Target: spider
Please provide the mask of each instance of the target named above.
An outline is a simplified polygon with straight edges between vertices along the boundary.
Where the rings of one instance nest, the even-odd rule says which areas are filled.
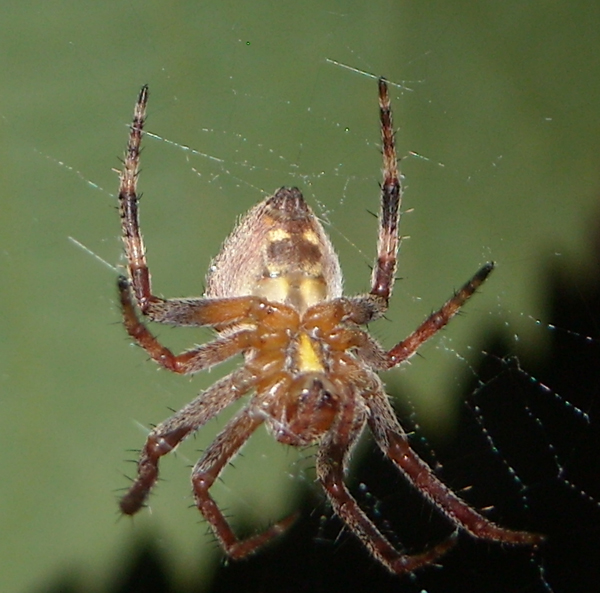
[[[378,82],[383,168],[377,254],[368,295],[342,296],[342,274],[337,256],[320,222],[305,201],[299,189],[283,187],[251,209],[239,222],[210,266],[203,298],[165,299],[154,295],[139,223],[137,181],[149,87],[142,87],[136,105],[120,180],[119,203],[128,274],[117,279],[126,332],[162,367],[179,374],[194,374],[242,353],[244,365],[220,380],[150,432],[138,461],[137,476],[119,504],[123,514],[133,515],[143,507],[157,480],[159,459],[244,394],[252,393],[248,404],[230,420],[193,468],[191,479],[195,503],[227,555],[235,560],[253,553],[292,524],[295,514],[283,519],[261,533],[245,539],[238,539],[209,492],[212,485],[255,430],[263,423],[277,441],[297,448],[317,444],[316,475],[335,512],[382,566],[399,576],[433,563],[453,546],[460,530],[478,539],[510,544],[537,545],[544,538],[537,534],[500,527],[484,517],[447,487],[411,448],[408,437],[397,419],[378,373],[410,359],[422,344],[444,327],[492,272],[494,263],[487,263],[438,310],[429,316],[414,332],[387,351],[363,328],[384,315],[393,289],[399,242],[398,231],[402,193],[387,84],[382,77]],[[367,425],[381,450],[407,479],[455,527],[446,539],[419,553],[409,554],[395,548],[357,504],[344,482],[351,453]],[[176,355],[161,344],[140,318],[140,314],[151,321],[176,326],[209,327],[216,331],[216,339]]]

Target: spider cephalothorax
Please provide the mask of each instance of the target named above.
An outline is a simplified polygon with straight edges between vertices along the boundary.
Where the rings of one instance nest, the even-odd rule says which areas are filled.
[[[406,435],[395,415],[377,373],[397,365],[411,357],[426,340],[447,324],[492,271],[493,263],[485,264],[460,290],[404,340],[386,352],[365,330],[365,326],[385,313],[393,287],[398,247],[398,226],[402,191],[399,177],[387,83],[379,79],[379,98],[383,151],[383,173],[378,250],[368,295],[342,297],[342,277],[339,262],[327,234],[297,188],[282,188],[247,212],[209,268],[205,297],[167,300],[153,295],[138,218],[137,177],[148,90],[143,86],[137,102],[120,183],[119,201],[129,278],[120,277],[118,283],[125,326],[130,336],[160,365],[176,373],[193,374],[242,353],[245,365],[215,383],[177,413],[151,431],[140,456],[137,477],[120,503],[123,513],[132,515],[141,509],[157,479],[159,459],[230,404],[247,393],[250,401],[225,427],[192,470],[194,500],[227,554],[233,558],[246,557],[283,530],[294,520],[291,516],[249,539],[239,540],[209,493],[212,484],[258,426],[264,423],[277,440],[290,446],[318,445],[317,476],[337,515],[387,569],[398,574],[410,572],[437,559],[454,544],[457,529],[481,539],[513,544],[536,544],[542,540],[540,535],[503,528],[489,521],[451,491],[411,449]],[[427,551],[411,555],[396,550],[358,505],[345,486],[344,479],[351,451],[367,425],[381,449],[405,476],[455,527],[453,534]],[[161,345],[139,318],[137,310],[151,321],[179,326],[209,326],[217,332],[215,340],[177,355]]]

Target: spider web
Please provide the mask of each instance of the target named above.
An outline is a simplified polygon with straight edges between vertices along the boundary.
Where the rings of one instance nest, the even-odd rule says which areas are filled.
[[[542,505],[549,505],[541,493],[548,489],[556,490],[585,516],[599,513],[597,484],[583,473],[579,458],[597,437],[590,419],[597,395],[598,377],[591,378],[589,391],[582,395],[580,386],[555,389],[556,378],[543,379],[548,370],[530,371],[541,364],[538,357],[531,357],[531,335],[535,334],[543,352],[557,365],[561,360],[561,342],[570,341],[567,350],[583,352],[585,357],[596,357],[599,345],[590,328],[569,329],[568,320],[556,325],[522,311],[515,313],[505,308],[503,296],[499,294],[491,311],[477,310],[477,319],[494,328],[494,337],[474,338],[475,345],[454,338],[452,328],[435,338],[426,355],[413,366],[429,366],[440,358],[454,367],[454,382],[448,391],[460,392],[461,404],[449,413],[455,424],[437,420],[437,426],[452,436],[430,438],[432,422],[422,421],[428,407],[415,403],[415,396],[409,396],[412,382],[392,381],[392,392],[401,391],[401,403],[416,446],[441,476],[460,483],[467,499],[471,489],[490,493],[490,480],[503,494],[486,510],[495,518],[515,514],[522,521],[532,521]],[[305,165],[300,153],[293,160],[260,143],[254,144],[235,131],[202,128],[198,145],[215,143],[220,146],[235,145],[232,151],[206,152],[148,131],[146,143],[157,142],[167,151],[173,151],[188,170],[206,185],[216,187],[218,192],[248,191],[259,196],[268,193],[252,179],[279,175],[308,190],[321,219],[334,237],[342,240],[360,262],[363,274],[367,277],[372,250],[356,243],[337,221],[349,208],[350,195],[369,185],[374,186],[373,175],[360,176],[348,175],[339,167],[315,172]],[[385,517],[391,503],[383,504],[366,481],[359,484],[358,493],[362,501],[383,524],[391,539],[399,537]],[[544,552],[526,553],[532,577],[545,591],[554,591]],[[292,463],[291,480],[306,482],[312,453],[304,452]],[[343,189],[331,204],[317,197],[317,187],[331,182]],[[60,161],[54,161],[85,182],[92,189],[107,194],[106,190]],[[395,297],[420,302],[400,279]],[[441,170],[445,166],[415,153],[409,153],[402,164],[413,158]],[[350,130],[334,119],[322,118],[324,125],[348,135]],[[565,286],[557,295],[554,315],[564,315]],[[471,427],[468,436],[460,433],[462,424],[456,418],[470,415]],[[223,488],[248,510],[252,506],[228,485]],[[467,452],[455,443],[465,440],[477,448],[477,453]],[[371,138],[361,140],[365,151],[374,151],[376,143]],[[327,523],[321,522],[321,541],[328,541]],[[526,328],[527,339],[522,339],[515,326]],[[418,589],[429,577],[418,576],[415,585]],[[581,297],[582,303],[589,304],[594,298],[591,294]],[[263,155],[260,165],[252,164],[258,153]],[[468,313],[460,323],[470,323],[472,316]],[[407,207],[403,219],[415,214]],[[403,244],[400,263],[409,247]],[[474,479],[473,456],[479,475]],[[595,315],[589,314],[589,321],[595,324]],[[389,331],[384,330],[384,339],[389,341]],[[372,218],[365,211],[359,216]],[[454,442],[447,451],[447,440]],[[441,455],[436,452],[439,447],[445,450]],[[554,282],[549,273],[548,284]],[[534,450],[536,455],[524,455]]]
[[[408,333],[486,261],[496,259],[499,268],[456,320],[403,369],[385,375],[388,388],[417,449],[453,488],[498,523],[545,532],[549,541],[539,552],[505,549],[464,539],[440,564],[401,584],[384,574],[323,505],[311,480],[312,451],[289,452],[259,433],[214,493],[250,532],[302,504],[311,525],[300,524],[280,546],[220,572],[213,584],[223,590],[303,590],[470,591],[573,591],[599,581],[595,570],[598,535],[597,431],[597,306],[592,288],[596,272],[590,262],[595,233],[581,233],[596,211],[597,56],[591,5],[521,3],[435,6],[380,0],[370,3],[300,5],[252,3],[251,14],[223,2],[170,6],[106,3],[90,8],[67,2],[5,14],[3,42],[9,55],[0,116],[3,132],[3,307],[1,431],[7,479],[1,485],[4,574],[0,578],[2,590],[31,590],[34,580],[61,590],[79,590],[75,568],[59,579],[57,566],[76,566],[87,591],[115,590],[115,559],[124,569],[163,565],[153,584],[171,580],[191,590],[203,566],[212,569],[221,559],[190,503],[187,467],[227,420],[219,418],[162,465],[163,477],[147,511],[133,522],[116,521],[112,490],[124,486],[134,467],[119,462],[143,442],[144,432],[216,379],[216,372],[189,380],[159,372],[125,341],[115,303],[114,267],[123,266],[114,195],[118,162],[137,88],[147,81],[151,89],[149,130],[142,161],[142,224],[157,292],[168,297],[201,294],[203,273],[238,216],[279,185],[299,185],[325,224],[340,253],[348,294],[366,291],[374,250],[380,160],[374,79],[343,67],[393,78],[392,98],[406,188],[398,282],[388,317],[369,329],[388,347]],[[417,550],[447,534],[448,526],[390,470],[366,440],[356,457],[350,482],[354,493],[396,544]],[[160,329],[161,338],[177,350],[210,336]],[[154,554],[129,555],[124,546],[145,533]],[[108,273],[66,239],[72,237],[109,264]],[[561,293],[563,306],[551,307],[550,296]]]

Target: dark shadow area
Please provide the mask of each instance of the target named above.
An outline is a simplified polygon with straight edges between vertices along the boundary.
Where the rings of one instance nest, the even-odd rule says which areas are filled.
[[[166,564],[160,553],[149,543],[141,543],[133,552],[130,565],[109,591],[112,593],[179,593],[170,580]]]
[[[386,573],[330,512],[326,504],[308,493],[300,520],[278,543],[245,561],[220,564],[211,584],[200,582],[187,592],[174,588],[164,559],[149,543],[141,543],[122,573],[106,593],[220,593],[241,592],[330,593],[350,591],[428,593],[587,592],[596,590],[600,581],[600,508],[594,500],[600,500],[600,419],[597,412],[600,399],[600,275],[574,284],[571,276],[558,269],[549,269],[547,294],[551,295],[550,319],[559,330],[553,331],[547,358],[535,366],[515,357],[500,335],[491,337],[475,381],[465,387],[465,404],[455,440],[436,452],[442,479],[457,491],[472,486],[460,494],[477,508],[487,508],[489,517],[504,526],[547,534],[547,541],[538,551],[476,541],[462,534],[456,547],[435,567],[428,568],[411,577],[397,578]],[[352,474],[350,485],[360,502],[395,544],[416,551],[447,536],[452,526],[412,489],[372,443]],[[84,593],[64,580],[42,593]],[[426,460],[433,462],[429,448],[416,441],[415,446]],[[569,407],[569,402],[590,415],[589,425]],[[497,455],[486,439],[480,418],[498,449]],[[523,486],[510,472],[514,471],[527,486]]]

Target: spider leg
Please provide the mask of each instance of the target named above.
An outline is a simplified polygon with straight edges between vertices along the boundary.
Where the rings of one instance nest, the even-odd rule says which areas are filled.
[[[350,454],[365,426],[367,411],[358,408],[356,400],[350,395],[351,400],[342,407],[337,423],[322,442],[317,458],[317,476],[322,484],[335,512],[378,560],[390,571],[399,575],[415,571],[421,567],[432,563],[451,548],[455,542],[455,536],[450,537],[428,550],[417,554],[405,554],[394,548],[363,511],[345,486],[344,479]]]
[[[401,427],[386,396],[382,387],[367,398],[367,404],[371,411],[368,422],[370,427],[379,446],[409,481],[458,527],[466,531],[476,538],[512,544],[532,545],[542,543],[544,536],[537,534],[503,528],[485,518],[459,497],[436,476],[431,469],[411,448],[406,434]]]
[[[379,78],[379,100],[382,144],[383,166],[383,178],[381,186],[380,226],[378,242],[378,253],[376,262],[373,269],[370,294],[381,299],[386,307],[392,292],[397,264],[397,255],[399,244],[399,231],[400,208],[402,196],[402,189],[399,176],[395,146],[393,123],[387,84],[384,78]]]
[[[158,464],[160,457],[170,452],[189,435],[215,416],[222,410],[247,392],[253,385],[253,380],[250,374],[242,368],[223,378],[205,391],[170,418],[160,424],[151,431],[148,437],[139,459],[137,477],[120,502],[121,511],[125,514],[132,515],[139,511],[148,496],[158,477]]]
[[[225,517],[209,493],[209,490],[224,468],[244,444],[254,431],[264,420],[263,416],[246,408],[232,419],[205,452],[194,468],[192,474],[192,483],[197,507],[211,527],[213,532],[228,556],[234,559],[239,559],[253,553],[273,538],[284,532],[293,522],[296,517],[295,513],[276,523],[264,531],[254,536],[241,540],[237,538]]]
[[[137,182],[139,175],[140,149],[146,115],[146,108],[148,97],[148,88],[146,84],[141,90],[136,103],[122,170],[120,174],[120,184],[118,197],[123,239],[131,284],[136,301],[142,313],[148,316],[154,321],[182,325],[214,325],[231,321],[243,316],[244,312],[259,300],[250,296],[236,299],[176,299],[167,300],[156,296],[152,293],[151,278],[146,259],[146,250],[141,232],[139,220],[139,196],[137,190]],[[129,286],[126,279],[119,277],[118,284],[122,299]]]
[[[165,299],[154,297],[154,301],[147,304],[146,309],[141,312],[153,322],[179,326],[192,327],[210,326],[219,329],[245,320],[260,311],[265,302],[261,298],[250,296],[245,297]],[[135,308],[131,295],[131,286],[129,280],[121,274],[118,278],[118,288],[122,309],[129,309],[129,316],[133,318],[135,314]]]
[[[433,313],[413,332],[405,339],[388,351],[386,368],[391,368],[413,356],[421,345],[446,325],[459,311],[466,302],[484,282],[495,267],[494,262],[486,264],[446,302],[439,310]]]
[[[140,148],[146,116],[146,108],[148,97],[148,86],[144,85],[141,90],[136,103],[122,170],[120,175],[119,204],[124,245],[128,263],[129,274],[131,278],[136,299],[143,312],[148,304],[158,299],[152,294],[150,276],[145,255],[146,250],[140,230],[138,213],[139,197],[137,193],[137,181],[139,173]]]
[[[159,341],[148,329],[143,322],[138,319],[129,288],[129,281],[121,275],[119,281],[120,298],[124,324],[128,333],[150,356],[153,360],[168,370],[181,374],[192,374],[217,364],[237,354],[248,347],[248,340],[252,333],[250,329],[241,329],[217,338],[211,342],[177,355],[162,345]]]
[[[151,279],[146,259],[146,250],[140,228],[139,217],[139,196],[137,190],[137,182],[139,174],[140,148],[146,116],[146,108],[148,97],[148,86],[144,85],[141,90],[136,103],[122,170],[120,174],[120,184],[118,197],[123,239],[128,265],[128,269],[135,298],[143,314],[149,314],[158,321],[168,313],[169,304],[172,308],[183,307],[192,304],[190,301],[180,300],[167,301],[152,294]],[[122,293],[125,286],[124,279],[119,278],[119,288]],[[210,322],[198,322],[197,312],[194,325],[207,324]],[[203,305],[205,300],[200,299]],[[164,321],[168,323],[174,321]]]

